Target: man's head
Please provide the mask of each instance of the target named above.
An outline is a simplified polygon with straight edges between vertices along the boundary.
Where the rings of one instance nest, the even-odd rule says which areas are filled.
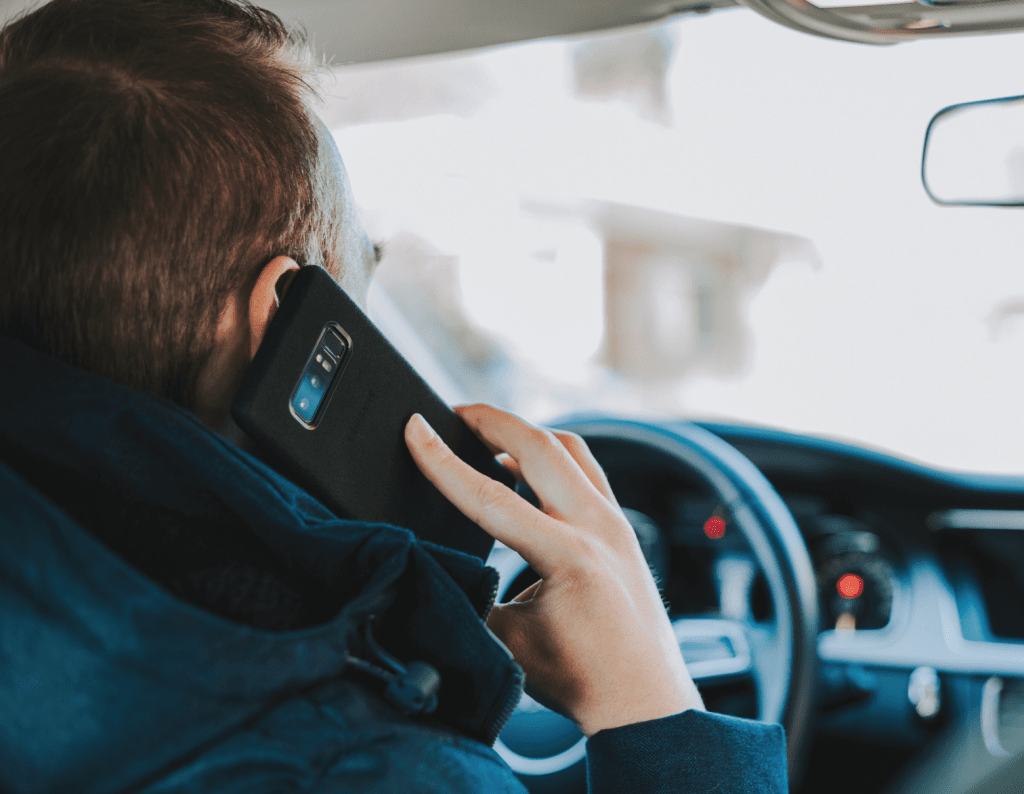
[[[359,297],[373,256],[355,214],[342,164],[328,133],[309,108],[308,58],[275,16],[238,0],[55,0],[0,31],[0,331],[95,373],[164,396],[202,413],[204,397],[212,389],[210,371],[237,380],[241,351],[251,355],[275,306],[278,277],[298,264],[321,264]]]

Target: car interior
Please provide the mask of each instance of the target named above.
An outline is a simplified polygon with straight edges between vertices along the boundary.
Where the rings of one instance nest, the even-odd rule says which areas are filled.
[[[1024,246],[1024,162],[1024,79],[1011,68],[1024,43],[1024,3],[1019,0],[926,0],[839,5],[830,0],[688,0],[634,3],[623,0],[268,0],[261,4],[301,27],[328,65],[320,112],[337,140],[371,232],[384,238],[385,256],[370,301],[371,317],[447,402],[490,401],[583,436],[604,468],[656,576],[685,659],[710,711],[783,723],[793,792],[1012,792],[1024,787],[1024,418],[1019,409],[1024,381]],[[572,723],[525,695],[494,748],[533,792],[585,792],[585,739]],[[488,560],[501,574],[500,600],[509,600],[537,579],[523,559],[499,543]],[[559,80],[571,82],[572,102],[554,101]],[[21,0],[0,0],[5,20],[26,6]],[[905,319],[928,301],[928,322]],[[939,251],[952,252],[948,271],[936,264]]]

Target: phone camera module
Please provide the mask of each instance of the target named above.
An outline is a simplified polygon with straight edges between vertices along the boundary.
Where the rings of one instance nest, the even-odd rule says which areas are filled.
[[[292,396],[291,406],[295,416],[308,426],[313,426],[314,421],[325,406],[325,399],[332,384],[340,372],[339,366],[347,346],[336,330],[326,328],[308,361],[302,376]],[[340,354],[334,350],[341,350]]]

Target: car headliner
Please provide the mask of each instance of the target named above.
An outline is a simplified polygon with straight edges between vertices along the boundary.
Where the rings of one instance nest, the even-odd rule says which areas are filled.
[[[877,45],[942,36],[974,35],[1024,29],[1024,0],[939,0],[924,2],[870,2],[866,5],[848,5],[839,0],[818,0],[817,4],[800,0],[649,0],[639,3],[628,0],[520,0],[514,4],[497,0],[256,0],[261,5],[308,32],[317,49],[329,64],[361,63],[481,48],[515,42],[576,35],[658,21],[684,14],[702,13],[744,5],[774,22],[816,36]],[[41,0],[0,0],[0,24],[27,10],[42,4]]]
[[[650,0],[640,3],[629,0],[519,0],[513,3],[475,0],[255,0],[255,4],[275,12],[287,22],[300,22],[316,46],[332,64],[383,60],[469,49],[526,40],[582,33],[659,20],[682,13],[736,6],[735,0]],[[38,0],[0,0],[0,20],[6,21],[27,8],[43,4]]]

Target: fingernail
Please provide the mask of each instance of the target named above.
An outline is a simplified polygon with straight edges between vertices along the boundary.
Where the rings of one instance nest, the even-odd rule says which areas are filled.
[[[418,443],[426,443],[436,437],[436,433],[427,422],[421,414],[415,413],[411,418],[408,424],[408,428],[411,439]]]

